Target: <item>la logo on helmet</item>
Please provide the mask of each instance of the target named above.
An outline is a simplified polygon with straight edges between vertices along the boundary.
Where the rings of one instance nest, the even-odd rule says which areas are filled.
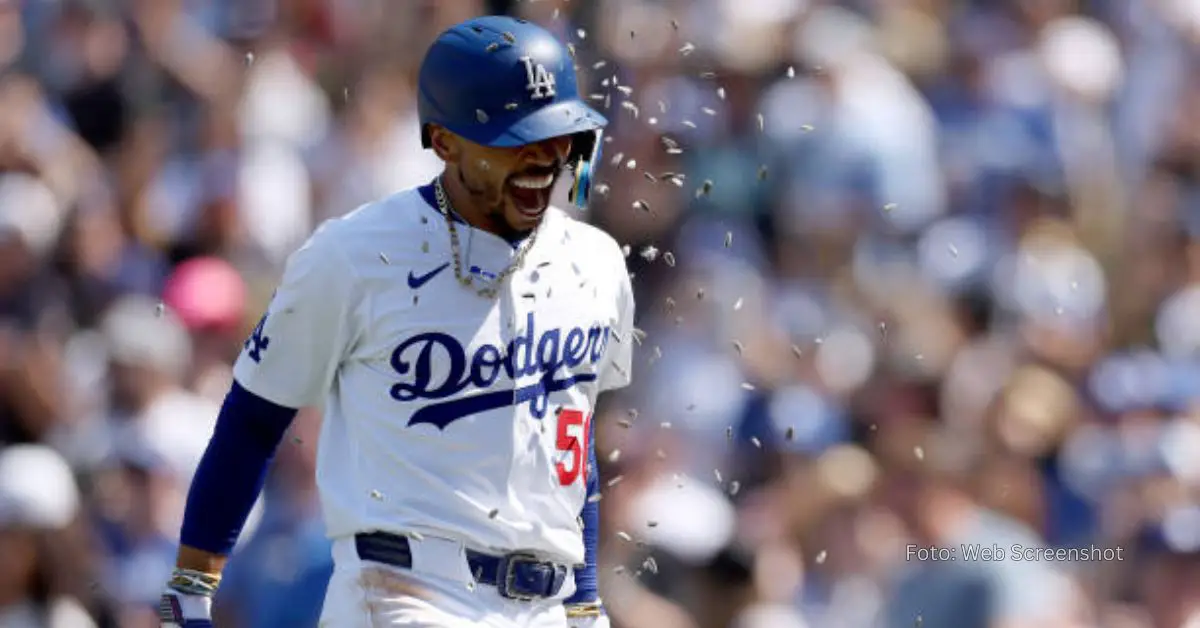
[[[529,56],[524,56],[519,59],[524,65],[527,78],[526,88],[530,93],[530,99],[539,100],[555,96],[555,76],[547,70],[542,63],[537,63]]]

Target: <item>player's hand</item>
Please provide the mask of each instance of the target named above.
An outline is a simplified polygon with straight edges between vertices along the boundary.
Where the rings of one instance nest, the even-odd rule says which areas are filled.
[[[567,605],[568,628],[612,628],[607,614],[602,605],[596,604],[594,605]]]
[[[159,619],[161,628],[212,628],[211,609],[211,598],[203,595],[187,594],[168,587],[163,593],[160,599],[159,610]]]

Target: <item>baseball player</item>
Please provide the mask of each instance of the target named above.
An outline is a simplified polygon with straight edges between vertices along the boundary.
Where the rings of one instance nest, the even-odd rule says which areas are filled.
[[[318,447],[317,482],[336,567],[324,601],[321,626],[602,628],[608,625],[596,585],[597,493],[592,417],[598,394],[629,384],[634,303],[622,252],[611,237],[549,205],[551,191],[564,169],[574,178],[570,199],[584,206],[607,120],[579,98],[572,57],[562,43],[538,25],[506,17],[482,17],[454,26],[435,39],[419,72],[419,115],[424,143],[446,163],[443,173],[426,186],[397,193],[325,223],[290,258],[274,298],[235,364],[233,384],[189,493],[176,568],[161,600],[162,625],[188,628],[210,626],[210,601],[219,586],[222,568],[261,489],[270,460],[297,408],[324,401],[324,419]]]

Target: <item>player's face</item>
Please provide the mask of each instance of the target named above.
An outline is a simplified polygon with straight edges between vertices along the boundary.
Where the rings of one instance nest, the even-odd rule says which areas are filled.
[[[447,161],[455,164],[460,182],[473,201],[474,208],[484,215],[480,217],[502,232],[526,232],[537,226],[549,204],[552,189],[563,172],[563,167],[571,148],[571,137],[564,136],[533,144],[510,148],[482,146],[456,136],[451,139],[455,146]]]

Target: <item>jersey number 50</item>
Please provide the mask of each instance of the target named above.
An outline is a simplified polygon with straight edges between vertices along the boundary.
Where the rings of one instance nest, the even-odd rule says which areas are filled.
[[[566,454],[556,465],[559,482],[563,486],[571,485],[578,479],[582,478],[585,484],[587,480],[587,467],[589,455],[589,439],[592,417],[578,410],[564,409],[558,414],[556,442],[557,450]]]

